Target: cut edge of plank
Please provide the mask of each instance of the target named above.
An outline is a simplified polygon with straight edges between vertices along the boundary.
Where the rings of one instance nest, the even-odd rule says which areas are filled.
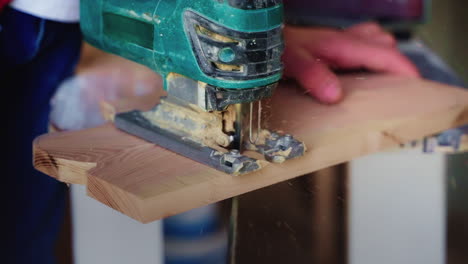
[[[41,138],[37,138],[34,142],[33,149],[33,164],[35,168],[41,172],[54,178],[62,182],[69,184],[75,184],[86,185],[87,183],[86,175],[89,170],[97,166],[97,162],[85,162],[66,159],[62,158],[54,157],[39,147],[39,144],[35,141]]]

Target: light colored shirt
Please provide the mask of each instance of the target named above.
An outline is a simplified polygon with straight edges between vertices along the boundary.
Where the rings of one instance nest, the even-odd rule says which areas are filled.
[[[79,0],[14,0],[9,6],[19,11],[42,18],[55,21],[62,22],[79,22]]]

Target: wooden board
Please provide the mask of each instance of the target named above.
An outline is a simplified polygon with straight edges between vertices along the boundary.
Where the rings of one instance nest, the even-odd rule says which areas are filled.
[[[96,128],[73,132],[57,132],[38,137],[34,143],[34,164],[37,169],[63,182],[87,185],[87,195],[137,220],[145,223],[235,196],[362,156],[445,130],[468,123],[468,91],[422,80],[391,76],[363,76],[343,77],[342,82],[346,89],[346,99],[339,104],[331,106],[319,104],[292,83],[283,83],[276,93],[271,104],[273,114],[269,121],[269,128],[287,131],[306,143],[308,150],[305,156],[279,165],[271,164],[259,172],[241,176],[230,176],[117,130],[111,123]],[[133,97],[130,101],[112,103],[103,108],[108,112],[126,110],[134,104],[147,109],[153,103]],[[108,110],[113,107],[118,110]]]

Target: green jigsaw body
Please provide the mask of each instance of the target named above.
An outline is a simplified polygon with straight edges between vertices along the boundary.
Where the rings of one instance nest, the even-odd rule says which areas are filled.
[[[202,70],[188,32],[184,15],[187,11],[191,11],[212,22],[234,31],[247,33],[258,32],[265,32],[276,28],[280,28],[283,22],[283,9],[281,3],[267,8],[246,10],[233,7],[225,1],[210,0],[81,0],[81,27],[86,41],[101,49],[118,55],[147,66],[162,75],[165,81],[169,73],[175,73],[218,87],[229,89],[245,89],[262,86],[277,82],[281,76],[281,70],[270,76],[240,80],[236,78],[209,76]],[[228,51],[227,56],[233,55]],[[168,84],[165,82],[165,90]]]
[[[143,112],[136,110],[115,114],[114,125],[119,129],[216,169],[232,175],[244,174],[261,169],[264,164],[256,159],[242,154],[245,149],[256,151],[269,161],[278,163],[304,155],[305,145],[290,135],[275,133],[261,128],[261,100],[272,95],[282,74],[281,56],[284,48],[282,35],[283,9],[281,0],[81,0],[81,27],[86,41],[100,49],[110,52],[147,66],[162,75],[167,93],[151,110]],[[258,124],[256,140],[248,130],[254,121],[253,104],[258,104],[256,118]]]

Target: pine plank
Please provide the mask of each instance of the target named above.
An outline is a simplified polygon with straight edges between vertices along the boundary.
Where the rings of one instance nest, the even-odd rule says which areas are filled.
[[[95,128],[72,132],[58,132],[39,136],[34,143],[34,164],[37,169],[61,181],[69,183],[86,184],[88,195],[105,204],[137,220],[146,223],[208,204],[216,202],[362,156],[406,143],[451,128],[460,126],[468,123],[468,91],[458,88],[417,79],[380,75],[345,76],[342,81],[346,91],[346,99],[336,105],[321,105],[292,83],[283,83],[276,93],[270,105],[272,114],[268,122],[269,128],[287,131],[306,143],[308,150],[305,156],[282,164],[270,164],[259,172],[241,176],[227,175],[118,130],[111,123]],[[148,98],[132,98],[127,101],[107,103],[104,108],[110,120],[112,113],[148,104]]]

